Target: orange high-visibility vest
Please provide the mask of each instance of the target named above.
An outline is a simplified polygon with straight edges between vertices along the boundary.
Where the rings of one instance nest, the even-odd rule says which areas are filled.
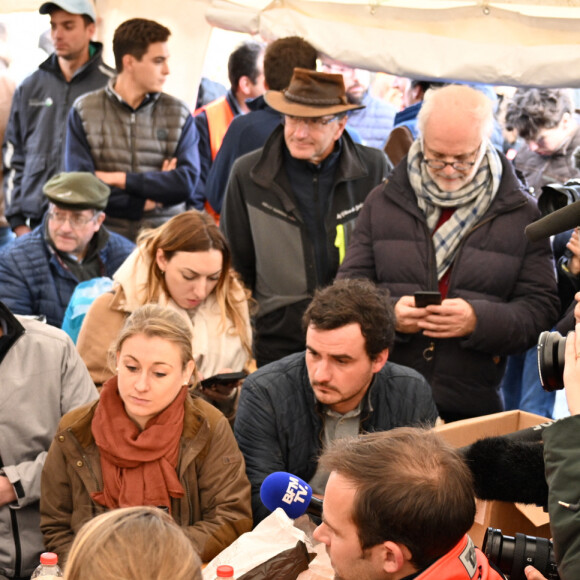
[[[201,107],[194,112],[194,116],[205,111],[208,125],[208,129],[212,161],[215,159],[223,141],[226,132],[235,115],[228,102],[225,95]],[[205,206],[205,210],[214,217],[215,221],[219,226],[219,215],[211,206],[206,199]]]
[[[212,161],[214,160],[220,148],[226,132],[235,115],[228,102],[225,96],[223,96],[202,107],[195,111],[194,116],[205,111],[207,119],[210,142]]]

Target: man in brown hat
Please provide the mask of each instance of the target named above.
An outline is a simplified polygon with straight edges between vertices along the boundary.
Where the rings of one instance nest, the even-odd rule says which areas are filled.
[[[304,349],[304,334],[301,328],[301,318],[316,289],[331,282],[343,257],[357,216],[368,193],[387,176],[387,162],[382,152],[357,144],[344,132],[347,111],[363,107],[348,103],[342,76],[296,68],[288,89],[281,91],[269,91],[264,95],[268,105],[282,114],[283,124],[273,132],[264,147],[240,158],[233,166],[223,206],[221,226],[230,243],[233,263],[260,306],[256,318],[255,355],[259,366]]]
[[[49,203],[48,210],[41,224],[30,233],[14,241],[0,256],[0,300],[16,314],[45,315],[49,324],[60,327],[67,305],[78,282],[101,276],[111,276],[134,248],[134,244],[122,236],[109,231],[102,226],[105,216],[103,212],[109,198],[110,188],[90,173],[60,173],[49,180],[42,189]]]

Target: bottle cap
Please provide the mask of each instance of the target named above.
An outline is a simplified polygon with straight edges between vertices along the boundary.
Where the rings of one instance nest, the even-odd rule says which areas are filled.
[[[58,557],[56,553],[47,552],[40,554],[40,560],[41,564],[45,565],[52,566],[56,565],[58,562]]]
[[[226,578],[228,577],[233,578],[234,572],[233,567],[228,565],[219,565],[216,572],[218,578]]]

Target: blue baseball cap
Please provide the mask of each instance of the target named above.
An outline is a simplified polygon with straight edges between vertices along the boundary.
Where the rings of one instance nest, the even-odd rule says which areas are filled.
[[[55,8],[63,10],[72,14],[86,15],[94,21],[92,22],[96,22],[96,13],[92,0],[56,0],[51,2],[46,2],[41,5],[39,9],[39,14],[50,14]]]

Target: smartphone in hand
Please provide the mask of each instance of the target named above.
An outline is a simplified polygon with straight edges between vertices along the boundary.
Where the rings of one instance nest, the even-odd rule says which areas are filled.
[[[240,372],[224,373],[214,375],[206,379],[202,380],[200,384],[203,389],[210,389],[214,388],[218,386],[232,386],[239,381],[243,379],[247,376],[247,372],[241,371]]]
[[[441,304],[442,299],[440,291],[418,291],[414,293],[415,303],[415,307],[424,308],[429,305],[437,305]]]

